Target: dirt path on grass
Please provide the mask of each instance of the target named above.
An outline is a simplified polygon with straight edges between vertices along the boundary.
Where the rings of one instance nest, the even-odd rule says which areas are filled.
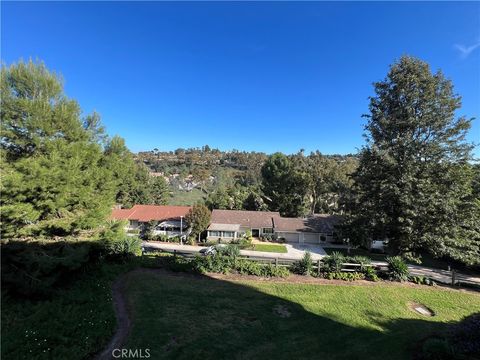
[[[114,349],[120,349],[125,342],[130,332],[131,324],[131,318],[128,309],[125,291],[125,284],[128,277],[132,273],[139,270],[134,270],[119,276],[112,286],[112,296],[117,325],[114,335],[104,350],[93,358],[96,360],[109,360],[113,358],[112,353]]]

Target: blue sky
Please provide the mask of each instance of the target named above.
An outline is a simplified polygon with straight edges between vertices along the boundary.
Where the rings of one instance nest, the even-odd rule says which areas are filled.
[[[389,65],[403,54],[415,55],[428,62],[434,70],[441,68],[454,83],[457,92],[463,96],[463,107],[459,114],[477,118],[468,139],[480,143],[480,3],[412,2],[405,3],[253,2],[244,3],[224,2],[169,3],[165,2],[70,2],[2,2],[1,47],[3,61],[9,64],[19,59],[38,58],[63,75],[67,94],[78,100],[85,114],[95,110],[100,113],[109,133],[124,136],[131,151],[158,149],[170,150],[180,147],[199,147],[206,144],[217,148],[292,153],[304,148],[307,152],[317,149],[324,153],[353,153],[364,143],[362,114],[368,112],[368,96],[373,94],[372,82],[385,78]]]

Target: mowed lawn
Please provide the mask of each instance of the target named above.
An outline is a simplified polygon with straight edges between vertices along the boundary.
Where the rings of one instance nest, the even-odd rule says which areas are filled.
[[[251,250],[263,252],[285,253],[287,253],[288,252],[286,246],[281,244],[253,244],[251,249],[247,249],[247,250]]]
[[[126,286],[129,303],[133,312],[133,327],[126,347],[132,349],[149,348],[153,359],[410,359],[418,342],[429,335],[443,331],[449,321],[457,321],[467,315],[480,311],[480,295],[425,287],[415,287],[399,285],[324,285],[280,283],[265,281],[226,281],[197,276],[177,276],[166,273],[139,272],[130,274]],[[433,317],[426,317],[409,310],[408,302],[423,303],[437,314]]]

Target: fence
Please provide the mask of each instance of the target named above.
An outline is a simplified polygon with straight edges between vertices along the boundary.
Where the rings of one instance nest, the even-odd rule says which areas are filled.
[[[279,267],[290,267],[299,261],[298,260],[281,258],[268,258],[240,255],[236,258],[249,261],[253,261],[262,264],[268,265],[270,264]],[[191,259],[199,255],[198,252],[173,250],[167,249],[152,248],[144,247],[141,255],[151,252],[161,252],[173,254],[175,256],[180,256],[184,258]],[[378,264],[369,264],[347,263],[343,263],[341,269],[342,272],[357,272],[366,267],[372,267],[379,271],[386,271],[386,266]],[[313,270],[320,274],[322,270],[325,266],[323,260],[317,260],[313,262]]]

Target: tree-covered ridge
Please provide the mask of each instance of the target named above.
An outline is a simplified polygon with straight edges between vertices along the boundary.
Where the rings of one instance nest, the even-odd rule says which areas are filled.
[[[201,148],[183,149],[167,152],[162,152],[157,149],[147,152],[137,153],[136,159],[150,168],[152,175],[165,177],[169,183],[171,193],[189,192],[196,188],[201,190],[201,198],[210,208],[229,209],[261,210],[274,209],[290,215],[300,216],[315,212],[334,213],[341,213],[345,211],[344,200],[351,181],[348,176],[356,169],[357,159],[356,155],[324,155],[317,151],[306,155],[303,150],[293,155],[276,154],[270,155],[256,152],[224,151],[212,149],[207,145]],[[272,180],[264,170],[278,155],[291,165],[291,173],[285,174],[284,183],[280,178],[276,185],[298,199],[290,204],[281,204],[282,200],[272,192],[270,184]],[[192,197],[192,202],[186,205],[191,205],[199,200]],[[287,181],[291,186],[288,191]]]

